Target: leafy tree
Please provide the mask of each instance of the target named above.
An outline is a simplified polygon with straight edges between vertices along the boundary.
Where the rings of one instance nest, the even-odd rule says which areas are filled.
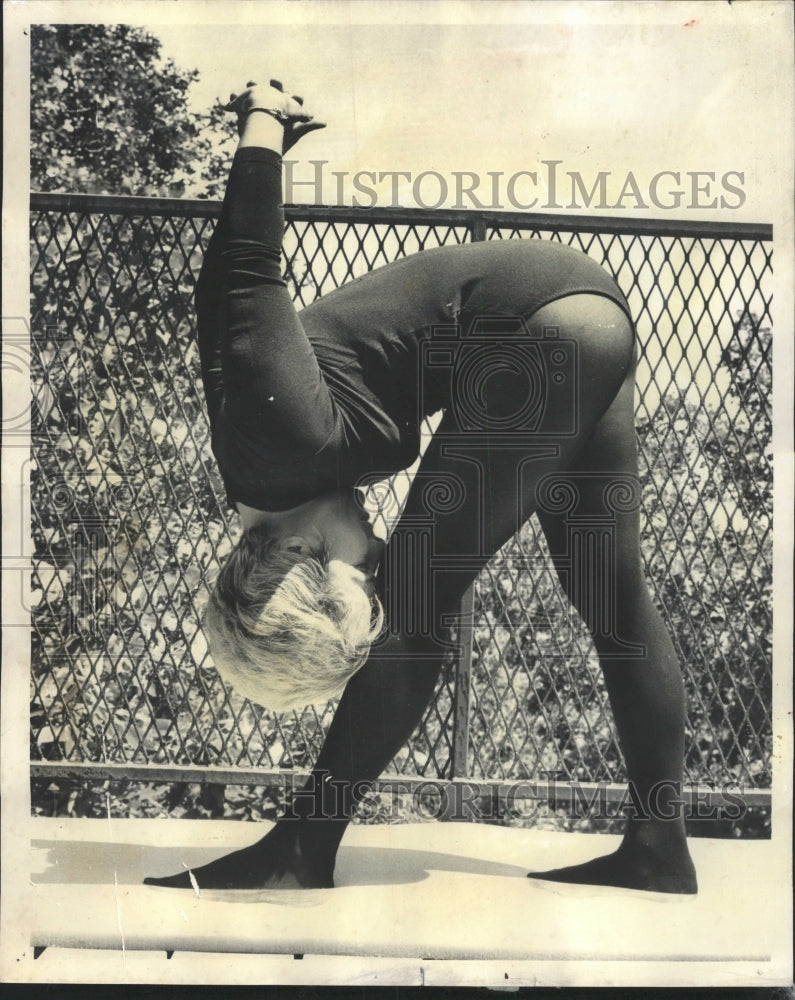
[[[234,124],[226,121],[219,103],[205,115],[192,114],[185,103],[190,86],[198,79],[198,70],[185,71],[160,56],[161,42],[146,31],[128,25],[77,24],[73,25],[33,25],[31,32],[31,185],[37,190],[147,195],[219,196]]]
[[[674,395],[666,398],[650,422],[640,430],[643,440],[641,477],[644,489],[644,508],[649,511],[646,552],[650,577],[668,618],[686,672],[689,708],[688,769],[724,781],[726,770],[738,782],[763,786],[770,783],[771,735],[770,728],[772,633],[772,571],[771,328],[763,326],[758,318],[746,312],[739,317],[721,359],[731,378],[723,402],[708,409]]]
[[[759,511],[768,512],[772,510],[772,476],[760,475],[760,468],[769,471],[772,461],[772,328],[764,325],[755,314],[745,311],[738,315],[732,337],[722,354],[722,362],[732,374],[729,392],[739,406],[737,422],[742,441],[736,443],[732,457],[745,502],[755,517]]]

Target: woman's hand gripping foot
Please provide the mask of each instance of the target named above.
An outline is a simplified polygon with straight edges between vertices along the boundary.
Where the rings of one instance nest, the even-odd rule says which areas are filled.
[[[292,148],[301,138],[309,133],[327,127],[324,122],[316,120],[303,109],[303,97],[286,93],[280,80],[271,79],[267,87],[259,85],[252,81],[247,82],[247,89],[240,94],[231,94],[229,103],[223,108],[238,115],[238,133],[242,134],[246,119],[251,112],[256,111],[270,114],[282,124],[284,131],[283,136],[282,155]]]

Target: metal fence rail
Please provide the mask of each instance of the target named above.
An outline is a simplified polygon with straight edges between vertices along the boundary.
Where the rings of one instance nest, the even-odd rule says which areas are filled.
[[[33,534],[31,759],[34,774],[158,774],[228,782],[230,772],[261,775],[311,767],[334,704],[276,717],[226,691],[212,668],[198,620],[214,569],[236,537],[209,449],[192,323],[192,285],[220,205],[208,202],[36,194],[31,197],[33,441],[31,492]],[[770,315],[771,227],[500,213],[295,207],[288,207],[284,266],[296,300],[302,304],[368,270],[421,248],[476,239],[535,238],[558,240],[583,249],[612,273],[629,300],[642,346],[637,416],[641,447],[643,549],[648,578],[678,647],[689,695],[687,778],[715,789],[730,781],[752,791],[757,802],[771,782],[771,319]],[[621,783],[625,776],[599,674],[585,630],[573,619],[546,562],[534,558],[532,575],[511,571],[533,540],[532,521],[515,551],[510,546],[488,566],[468,597],[475,617],[471,643],[457,662],[447,662],[434,698],[411,744],[399,753],[389,772],[416,778],[471,779],[486,786],[552,774],[564,781]]]

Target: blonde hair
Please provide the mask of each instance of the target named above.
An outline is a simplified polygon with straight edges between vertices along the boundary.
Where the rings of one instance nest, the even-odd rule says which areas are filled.
[[[326,551],[297,552],[282,546],[258,525],[246,531],[219,574],[203,619],[211,656],[220,675],[242,695],[263,706],[278,712],[328,700],[338,694],[367,658],[371,644],[381,631],[384,618],[380,600],[369,596],[361,584],[361,575],[348,564],[330,559]]]

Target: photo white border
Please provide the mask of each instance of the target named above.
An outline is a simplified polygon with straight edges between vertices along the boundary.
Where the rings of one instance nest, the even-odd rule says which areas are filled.
[[[27,27],[31,23],[93,22],[162,23],[381,23],[399,26],[408,23],[492,23],[504,17],[542,23],[554,16],[563,22],[598,23],[612,18],[652,24],[693,17],[718,25],[723,18],[743,19],[768,32],[788,75],[759,114],[775,115],[780,124],[780,148],[770,151],[771,173],[763,182],[774,188],[779,216],[755,221],[774,223],[774,582],[774,732],[773,841],[780,851],[781,865],[760,893],[759,905],[780,912],[781,940],[774,943],[777,961],[769,982],[742,963],[690,963],[680,966],[626,963],[526,963],[516,963],[512,985],[538,984],[541,964],[545,984],[588,986],[608,985],[739,986],[783,984],[792,974],[792,662],[793,438],[792,429],[793,365],[793,195],[793,125],[792,4],[788,2],[696,3],[561,2],[525,4],[463,0],[418,3],[365,1],[360,3],[208,2],[63,2],[5,3],[3,253],[4,413],[21,413],[30,402],[29,387],[6,363],[9,344],[17,344],[22,359],[29,304],[28,241],[29,55]],[[27,858],[29,849],[28,708],[29,639],[20,585],[30,553],[25,510],[29,499],[24,487],[28,442],[18,436],[2,455],[3,541],[3,651],[0,775],[2,790],[2,893],[0,976],[6,982],[37,982],[40,974],[30,955]],[[46,967],[62,982],[262,983],[263,963],[238,956],[234,975],[223,969],[222,956],[198,956],[166,966],[128,955],[125,968],[113,953],[64,953]],[[340,983],[417,984],[417,963],[386,960],[320,959],[302,964],[273,959],[271,983]],[[424,963],[424,985],[495,985],[493,962],[445,963]],[[244,967],[250,969],[251,979],[241,979]]]

